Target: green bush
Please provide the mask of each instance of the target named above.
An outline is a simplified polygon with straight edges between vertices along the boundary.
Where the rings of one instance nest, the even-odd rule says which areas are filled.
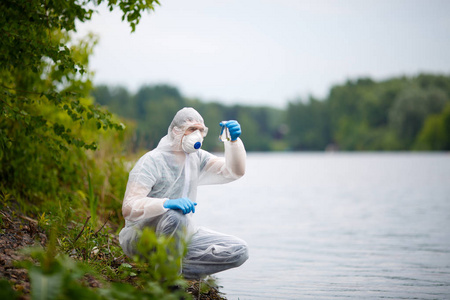
[[[425,119],[424,125],[418,135],[415,142],[415,149],[420,150],[450,150],[450,104],[448,104],[442,112],[443,113],[430,115]]]
[[[26,260],[21,264],[28,269],[31,285],[31,299],[68,299],[72,300],[85,299],[165,299],[170,300],[189,299],[190,295],[185,290],[187,284],[180,275],[181,265],[181,260],[186,250],[186,245],[178,243],[172,238],[162,236],[158,237],[153,231],[146,229],[142,233],[137,247],[141,255],[134,257],[135,267],[125,263],[119,268],[125,277],[130,276],[136,277],[135,286],[127,283],[103,282],[104,287],[96,289],[89,288],[84,281],[87,275],[100,278],[90,265],[76,261],[57,251],[55,238],[53,234],[47,249],[37,248],[31,248],[24,251],[38,263]],[[15,298],[16,293],[12,291],[7,283],[1,282],[5,287],[1,293]]]

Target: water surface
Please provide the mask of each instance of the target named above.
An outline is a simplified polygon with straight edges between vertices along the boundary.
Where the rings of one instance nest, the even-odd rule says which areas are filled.
[[[216,274],[228,299],[339,299],[343,298],[366,299],[390,298],[395,299],[450,299],[450,154],[371,153],[367,154],[349,154],[303,153],[299,154],[248,154],[247,173],[243,178],[231,184],[199,187],[195,218],[197,224],[240,237],[247,241],[250,249],[250,258],[242,267]]]

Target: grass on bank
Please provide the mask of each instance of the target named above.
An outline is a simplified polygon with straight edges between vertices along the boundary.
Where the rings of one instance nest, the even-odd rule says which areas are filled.
[[[36,246],[15,250],[24,258],[14,262],[14,268],[26,268],[30,282],[29,289],[24,289],[5,280],[0,280],[0,299],[63,299],[192,299],[225,299],[218,291],[215,282],[188,282],[180,276],[181,259],[186,251],[186,243],[180,248],[173,239],[162,236],[157,237],[153,231],[144,229],[138,247],[139,254],[129,259],[124,255],[118,243],[117,236],[112,230],[107,220],[99,227],[95,227],[90,215],[83,222],[80,216],[69,222],[65,228],[57,227],[60,220],[41,214],[38,221],[10,209],[10,205],[15,205],[11,202],[2,202],[2,210],[0,216],[1,234],[23,236],[22,227],[28,222],[27,230],[30,234],[41,232],[48,235],[44,248],[38,242]],[[26,220],[21,224],[11,231],[12,220]],[[1,196],[10,200],[14,198]]]

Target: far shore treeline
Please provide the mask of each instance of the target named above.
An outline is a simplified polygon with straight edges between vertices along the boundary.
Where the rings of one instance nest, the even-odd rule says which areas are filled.
[[[219,133],[218,123],[222,120],[235,119],[239,121],[243,129],[242,137],[248,151],[321,151],[325,150],[358,151],[369,151],[450,150],[450,76],[446,75],[421,74],[411,77],[400,77],[377,81],[367,78],[349,80],[343,84],[332,86],[326,99],[318,99],[312,96],[307,99],[297,99],[290,101],[285,110],[267,106],[225,105],[215,102],[208,102],[183,96],[177,88],[169,85],[143,85],[135,94],[123,87],[96,86],[91,93],[97,103],[106,106],[108,110],[124,118],[125,123],[133,127],[133,137],[129,145],[131,151],[155,148],[161,137],[167,133],[167,128],[177,110],[184,106],[192,106],[200,112],[210,130],[203,148],[211,151],[220,150],[220,143],[216,137]]]

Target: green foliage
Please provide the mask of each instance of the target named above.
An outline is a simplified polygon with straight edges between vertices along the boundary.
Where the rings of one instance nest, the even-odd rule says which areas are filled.
[[[194,107],[203,117],[206,125],[209,129],[209,136],[205,139],[203,148],[212,151],[220,151],[224,148],[218,138],[220,131],[219,122],[223,120],[237,119],[242,125],[242,137],[245,141],[246,148],[250,151],[266,151],[273,150],[276,143],[284,138],[285,133],[282,129],[284,125],[284,111],[268,107],[253,107],[236,105],[231,107],[216,103],[205,103],[195,99],[189,99],[182,96],[176,88],[166,85],[142,86],[134,96],[122,87],[111,88],[106,86],[98,86],[90,93],[97,103],[104,105],[111,111],[127,119],[136,121],[136,128],[133,139],[132,150],[136,151],[140,149],[150,149],[155,148],[161,137],[167,134],[167,129],[176,112],[184,106]]]
[[[449,100],[445,92],[441,90],[434,88],[421,89],[414,86],[402,92],[396,99],[389,112],[389,119],[391,127],[397,132],[398,137],[402,139],[405,144],[409,147],[414,141],[428,115],[439,113]]]
[[[242,135],[247,151],[319,150],[334,149],[354,151],[432,149],[441,149],[441,146],[424,146],[423,142],[415,143],[429,115],[440,113],[450,100],[450,76],[420,74],[415,77],[394,78],[379,82],[375,82],[369,78],[362,78],[332,87],[329,96],[323,100],[311,97],[306,101],[299,99],[291,101],[285,111],[269,107],[235,105],[230,107],[219,103],[209,103],[183,97],[176,88],[164,85],[144,86],[134,96],[123,87],[113,88],[105,86],[96,87],[92,93],[95,101],[127,119],[137,120],[132,147],[133,151],[153,149],[161,137],[166,134],[166,130],[176,111],[184,106],[192,106],[200,112],[209,128],[209,136],[205,139],[203,148],[210,151],[222,151],[223,147],[216,137],[220,129],[216,124],[221,120],[237,119],[242,124]]]
[[[181,299],[187,295],[185,288],[188,284],[183,280],[181,275],[182,259],[186,253],[187,249],[187,244],[182,241],[176,241],[173,237],[161,236],[157,236],[153,230],[146,228],[141,233],[137,246],[137,250],[140,255],[135,255],[134,259],[137,264],[139,271],[138,283],[141,288],[143,293],[154,296],[154,299]]]
[[[93,184],[92,184],[90,175],[88,173],[88,193],[87,198],[89,205],[91,218],[93,224],[96,224],[97,218],[98,198],[95,194],[93,188]]]
[[[173,238],[161,237],[156,237],[155,233],[146,229],[142,234],[138,247],[143,255],[135,257],[136,266],[124,263],[121,267],[125,276],[135,276],[137,281],[137,288],[133,285],[122,283],[104,283],[105,287],[95,290],[86,286],[83,280],[88,276],[98,277],[95,271],[85,263],[75,261],[66,255],[57,252],[54,234],[46,251],[41,248],[32,248],[25,250],[38,264],[33,263],[29,260],[22,261],[22,265],[28,269],[31,285],[31,299],[73,299],[165,299],[170,300],[189,299],[190,295],[185,292],[186,283],[179,273],[181,265],[181,258],[186,250],[185,244],[180,247]],[[15,296],[8,283],[0,282],[6,288],[1,292],[7,295]]]
[[[155,86],[144,86],[140,88],[136,95],[132,95],[124,88],[118,88],[110,89],[104,86],[97,87],[91,93],[98,104],[107,105],[109,110],[136,122],[136,128],[134,140],[133,150],[140,148],[151,148],[155,147],[161,137],[167,134],[167,129],[173,117],[180,107],[185,106],[185,100],[182,98],[177,89],[164,85],[159,85]]]
[[[37,204],[48,198],[57,199],[83,185],[84,171],[79,164],[88,159],[86,150],[93,150],[97,148],[99,135],[111,128],[123,130],[124,126],[113,118],[111,114],[98,108],[86,96],[90,87],[89,75],[78,77],[70,70],[62,71],[44,59],[40,63],[43,73],[36,73],[26,69],[22,70],[18,68],[0,69],[0,92],[4,95],[0,100],[0,112],[2,116],[0,120],[0,176],[5,188],[13,190],[17,199],[24,198],[33,204]],[[86,40],[71,48],[73,57],[81,56],[81,61],[87,61],[87,56],[92,52],[93,40]],[[56,33],[58,40],[65,43],[69,42],[67,34]]]
[[[65,255],[58,254],[56,247],[56,236],[54,230],[45,252],[41,247],[24,249],[23,252],[29,255],[34,261],[38,261],[38,264],[34,264],[31,260],[25,260],[21,262],[21,265],[27,268],[31,284],[31,299],[100,299],[94,291],[86,288],[80,281],[86,274],[91,272],[88,266],[82,263],[75,262]]]
[[[81,42],[77,45],[70,45],[69,33],[75,30],[75,21],[83,22],[91,18],[93,11],[87,5],[90,1],[68,1],[63,0],[47,2],[6,0],[0,2],[0,95],[0,112],[2,116],[0,124],[0,158],[2,162],[2,179],[15,177],[14,171],[21,167],[9,163],[22,153],[40,156],[33,145],[39,144],[51,154],[57,163],[61,158],[61,151],[73,150],[73,147],[95,150],[98,144],[94,141],[87,142],[73,127],[78,125],[82,128],[88,123],[94,123],[98,128],[123,130],[123,125],[112,120],[111,115],[84,100],[90,88],[89,74],[86,68],[94,40],[90,39]],[[142,11],[155,9],[153,5],[159,1],[138,1],[134,0],[122,1],[111,0],[106,3],[111,10],[118,6],[133,29],[140,19]],[[23,144],[31,145],[31,150],[17,149]],[[62,113],[72,121],[69,125],[67,119],[61,123]],[[99,4],[103,1],[95,1],[94,4]]]
[[[1,279],[0,282],[0,299],[5,299],[14,300],[19,298],[18,293],[12,289],[12,288],[8,282],[7,280]]]
[[[242,138],[245,142],[246,149],[250,151],[269,151],[274,150],[274,142],[283,138],[284,136],[278,131],[279,127],[284,121],[284,113],[281,111],[273,108],[265,107],[261,107],[235,106],[237,115],[235,119],[238,120],[242,127]],[[225,118],[228,119],[233,119],[235,118]]]
[[[0,65],[3,70],[31,70],[36,73],[42,73],[41,59],[46,58],[52,62],[60,72],[68,70],[73,73],[79,72],[83,74],[85,70],[84,66],[75,60],[71,50],[66,43],[55,40],[51,37],[55,31],[71,32],[76,30],[76,22],[84,22],[90,19],[94,12],[89,4],[100,5],[104,1],[111,10],[118,8],[123,12],[122,20],[127,20],[133,31],[140,20],[142,12],[154,10],[154,5],[160,3],[156,0],[140,0],[76,1],[57,0],[51,1],[40,1],[2,0],[0,4]]]
[[[117,201],[123,196],[126,173],[123,160],[114,157],[121,153],[125,127],[117,118],[93,103],[88,94],[92,87],[88,70],[89,57],[96,42],[92,35],[78,42],[71,42],[70,33],[74,31],[76,22],[83,22],[90,19],[94,11],[88,1],[19,1],[7,0],[0,2],[0,164],[0,177],[3,189],[12,195],[17,204],[27,211],[43,212],[47,210],[60,215],[60,219],[65,219],[59,208],[67,205],[67,201],[75,204],[86,199],[96,199],[103,207],[114,207],[112,219],[118,220]],[[132,28],[139,22],[142,12],[154,9],[155,1],[111,1],[93,1],[94,6],[104,2],[112,9],[119,8]],[[104,144],[109,150],[93,153],[85,150],[95,150]],[[86,182],[87,173],[91,173],[91,182]],[[109,159],[99,160],[100,155],[107,155]],[[89,198],[83,196],[88,188]],[[94,190],[96,195],[92,198]]]
[[[155,6],[154,4],[160,4],[158,0],[121,0],[123,1],[117,0],[108,0],[108,5],[111,11],[115,8],[116,4],[123,11],[122,21],[126,20],[130,25],[133,31],[135,31],[136,26],[139,22],[141,17],[141,12],[146,11],[154,10]],[[104,1],[101,0],[96,2],[99,4]]]
[[[307,104],[299,100],[295,103],[293,102],[289,103],[287,111],[287,121],[290,127],[289,137],[289,141],[293,149],[302,150],[308,150],[325,149],[330,140],[329,112],[326,103],[313,98],[310,98]]]
[[[406,78],[396,78],[378,82],[366,78],[350,81],[342,85],[337,85],[332,88],[328,97],[322,100],[310,99],[309,103],[304,103],[300,101],[290,103],[287,111],[288,123],[290,130],[288,141],[294,150],[323,150],[331,146],[343,150],[386,150],[439,149],[435,147],[423,146],[424,140],[415,146],[415,141],[421,131],[428,116],[441,112],[443,108],[450,100],[450,80],[449,76],[427,75],[423,74],[416,77]],[[428,125],[430,132],[436,126]]]
[[[444,110],[439,114],[434,114],[427,117],[421,130],[417,137],[415,144],[415,149],[422,150],[450,150],[450,104],[447,104]]]

